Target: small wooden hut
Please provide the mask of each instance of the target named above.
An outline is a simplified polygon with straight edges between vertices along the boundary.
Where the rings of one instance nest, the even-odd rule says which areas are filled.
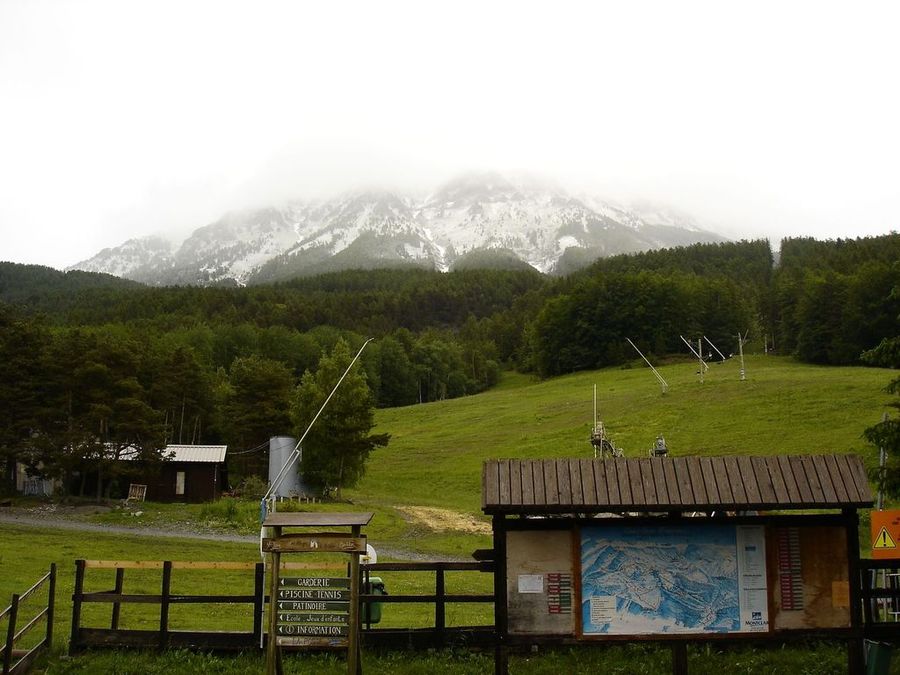
[[[171,502],[175,501],[192,502],[212,501],[218,498],[227,483],[227,475],[225,465],[227,445],[168,445],[163,453],[164,460],[158,467],[158,478],[148,480],[147,498],[154,501]]]

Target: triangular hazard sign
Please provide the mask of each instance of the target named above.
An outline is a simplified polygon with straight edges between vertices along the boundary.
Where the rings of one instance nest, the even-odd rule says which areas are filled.
[[[873,549],[893,549],[897,548],[895,541],[885,527],[883,526],[873,542]]]

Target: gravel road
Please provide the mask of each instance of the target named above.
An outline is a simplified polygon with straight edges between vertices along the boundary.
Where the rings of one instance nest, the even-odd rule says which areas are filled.
[[[6,508],[0,511],[0,523],[4,523],[51,529],[60,529],[86,532],[117,533],[135,536],[181,538],[244,543],[258,541],[258,536],[242,535],[178,531],[147,527],[133,528],[121,526],[92,523],[63,517],[52,517],[30,514],[22,510]]]
[[[75,514],[61,513],[53,509],[28,509],[13,507],[2,507],[0,511],[0,524],[11,524],[39,528],[59,529],[73,531],[125,534],[130,536],[161,537],[226,542],[258,544],[259,539],[258,535],[244,535],[210,532],[186,531],[180,524],[178,531],[151,527],[130,527],[92,523],[73,518]],[[424,561],[436,560],[469,561],[470,559],[451,556],[441,556],[385,546],[373,542],[380,557],[397,560]]]

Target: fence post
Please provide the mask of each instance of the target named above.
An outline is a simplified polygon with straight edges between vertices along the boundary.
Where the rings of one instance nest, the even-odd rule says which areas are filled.
[[[48,591],[47,619],[46,636],[46,644],[48,649],[52,648],[53,631],[54,623],[55,599],[56,585],[57,567],[55,562],[50,564],[50,573]]]
[[[120,602],[117,600],[113,603],[111,621],[111,629],[116,630],[118,629],[120,617]],[[122,594],[124,577],[124,568],[116,568],[116,574],[114,592],[119,595]]]
[[[687,675],[688,671],[688,665],[687,644],[683,642],[674,642],[671,647],[672,651],[672,671],[674,675]]]
[[[264,604],[264,564],[260,562],[255,564],[255,567],[253,617],[253,633],[254,639],[258,644],[261,640],[262,628],[262,615]]]
[[[361,578],[360,571],[360,553],[350,553],[350,596],[353,600],[349,606],[349,622],[348,653],[347,657],[348,671],[351,675],[361,675],[361,654],[360,641],[361,625],[360,606],[358,602]],[[352,525],[351,530],[353,537],[359,537],[361,529],[359,525]]]
[[[881,599],[881,609],[884,612],[879,612],[879,617],[883,616],[883,621],[897,620],[898,601],[898,597],[895,592],[892,597]],[[891,590],[895,591],[898,589],[897,578],[898,568],[886,569],[882,568],[880,571],[881,580],[880,585],[884,590]],[[875,587],[880,586],[876,582]]]
[[[4,675],[10,672],[12,664],[13,646],[16,630],[17,615],[20,596],[19,594],[13,594],[11,601],[5,652],[4,650],[3,669]]]
[[[505,516],[501,514],[492,516],[494,563],[495,648],[495,675],[508,675],[509,669],[508,649],[506,644],[508,628],[507,599],[506,540],[507,536]]]
[[[363,612],[363,621],[365,624],[366,630],[371,630],[371,603],[367,602],[361,603],[361,608]],[[362,570],[363,582],[362,592],[365,594],[372,594],[372,588],[370,578],[370,571],[367,566]]]
[[[72,597],[73,603],[71,632],[69,648],[69,654],[72,655],[76,653],[80,645],[80,617],[82,601],[85,567],[85,560],[80,559],[75,561],[76,569],[74,589]]]
[[[444,647],[444,634],[446,625],[445,614],[445,570],[439,562],[436,567],[436,588],[435,593],[436,597],[435,604],[435,629],[437,643],[439,647]]]
[[[859,584],[861,588],[860,596],[862,597],[864,626],[870,626],[873,622],[875,618],[873,615],[873,605],[878,601],[872,595],[872,590],[877,588],[877,583],[872,583],[875,574],[874,569],[871,573],[868,569],[861,569],[859,575]]]
[[[849,566],[849,577],[852,581],[849,591],[850,607],[850,623],[856,636],[848,641],[848,671],[852,673],[862,673],[865,668],[865,661],[864,642],[865,628],[862,604],[870,605],[871,599],[862,600],[863,591],[861,587],[864,582],[860,558],[858,529],[859,525],[858,515],[855,509],[843,509],[842,514],[846,523],[847,549],[847,555]]]
[[[172,566],[172,561],[164,561],[163,565],[162,586],[160,610],[159,650],[165,650],[168,642],[168,621],[170,594]]]

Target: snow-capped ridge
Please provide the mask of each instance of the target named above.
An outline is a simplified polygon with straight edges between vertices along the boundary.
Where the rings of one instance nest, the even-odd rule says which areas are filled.
[[[702,229],[688,216],[651,203],[628,207],[587,195],[572,195],[548,179],[525,174],[504,175],[493,171],[459,175],[421,199],[393,190],[370,189],[347,192],[328,199],[289,202],[280,206],[231,212],[196,230],[178,246],[157,237],[135,238],[69,268],[101,272],[156,285],[182,284],[259,283],[337,269],[413,265],[448,271],[456,260],[475,252],[497,249],[500,259],[512,256],[544,273],[567,272],[570,266],[603,256],[703,241],[725,241],[722,237]],[[577,257],[566,254],[570,250],[581,251]]]

